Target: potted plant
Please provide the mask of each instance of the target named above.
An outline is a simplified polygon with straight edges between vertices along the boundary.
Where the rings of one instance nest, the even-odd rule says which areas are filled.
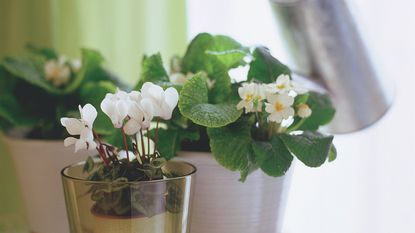
[[[336,150],[332,142],[334,137],[317,132],[319,127],[332,121],[335,111],[328,96],[324,94],[306,90],[293,80],[291,70],[271,55],[265,47],[247,48],[229,37],[220,35],[216,36],[205,33],[196,36],[189,45],[183,57],[174,57],[171,61],[170,74],[164,69],[160,53],[143,58],[141,78],[135,89],[140,88],[144,82],[151,81],[166,86],[175,86],[180,92],[179,111],[175,111],[171,121],[161,122],[164,126],[159,132],[159,139],[164,142],[157,147],[166,160],[175,157],[186,159],[197,166],[199,173],[195,189],[194,207],[192,214],[192,232],[198,233],[245,232],[273,232],[280,228],[281,212],[283,210],[288,181],[284,175],[288,172],[294,157],[309,167],[319,167],[326,161],[333,161],[336,157]],[[247,71],[238,82],[233,76],[237,69]],[[238,183],[238,174],[233,172],[240,172],[240,178]]]
[[[63,147],[61,140],[56,140],[65,137],[64,131],[57,122],[60,117],[74,114],[73,110],[79,102],[84,103],[89,102],[95,96],[91,92],[96,86],[115,91],[115,84],[121,85],[113,75],[103,68],[103,57],[96,51],[84,48],[81,52],[82,56],[81,60],[71,60],[51,49],[28,46],[28,53],[22,56],[5,57],[0,66],[0,129],[4,132],[3,137],[15,167],[23,197],[30,230],[34,232],[50,233],[63,232],[61,226],[67,224],[66,214],[61,183],[58,175],[62,166],[79,161],[87,157],[88,153],[84,153],[77,156],[73,156],[73,151]],[[96,126],[97,131],[104,133],[112,129],[111,122],[104,119],[97,119]]]
[[[149,132],[153,118],[167,120],[171,118],[173,110],[176,106],[179,98],[177,90],[171,87],[164,90],[159,86],[146,82],[141,89],[141,92],[133,91],[129,93],[119,90],[114,94],[108,92],[100,105],[102,110],[111,120],[116,130],[120,132],[118,140],[123,142],[121,148],[103,141],[93,127],[94,122],[97,116],[97,111],[91,104],[87,104],[83,107],[79,106],[80,118],[61,118],[61,123],[71,136],[64,140],[65,146],[75,145],[75,151],[82,149],[93,150],[97,151],[100,161],[94,160],[90,156],[84,164],[77,164],[67,167],[62,171],[62,175],[71,233],[95,232],[106,233],[131,233],[135,232],[148,233],[162,232],[175,233],[189,233],[189,222],[190,202],[192,195],[193,176],[197,170],[194,166],[185,162],[175,161],[166,162],[157,149],[159,144],[164,143],[158,138],[160,125],[156,123],[154,127],[154,136],[152,141]],[[147,137],[144,136],[147,131]]]

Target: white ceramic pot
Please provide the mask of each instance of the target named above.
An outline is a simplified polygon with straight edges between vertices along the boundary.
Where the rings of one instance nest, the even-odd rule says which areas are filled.
[[[3,138],[14,164],[22,195],[26,212],[29,228],[34,233],[69,233],[69,229],[66,211],[60,172],[66,166],[84,160],[88,156],[87,152],[74,154],[74,147],[66,148],[63,145],[63,140],[50,141],[48,140],[30,140],[20,139],[4,136]]]
[[[191,224],[191,233],[275,233],[281,231],[284,211],[291,175],[289,171],[284,177],[275,178],[267,176],[261,171],[257,171],[250,175],[244,183],[238,182],[239,174],[225,169],[218,164],[210,153],[192,152],[180,152],[178,158],[183,159],[195,165],[197,168],[194,197],[192,205]]]

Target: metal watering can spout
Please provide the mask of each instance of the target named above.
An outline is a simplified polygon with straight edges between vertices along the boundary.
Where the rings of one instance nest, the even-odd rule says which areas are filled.
[[[393,85],[378,72],[374,63],[375,59],[370,52],[356,25],[349,6],[344,0],[270,0],[272,7],[283,36],[286,49],[291,60],[287,63],[296,71],[324,87],[331,96],[337,110],[335,118],[328,127],[328,131],[335,133],[348,133],[363,129],[378,121],[387,111],[392,102],[394,90]]]

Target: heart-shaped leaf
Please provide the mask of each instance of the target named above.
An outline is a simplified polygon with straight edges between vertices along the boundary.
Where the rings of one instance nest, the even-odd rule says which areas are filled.
[[[241,115],[242,111],[237,109],[235,104],[231,103],[216,104],[212,104],[208,103],[208,89],[206,79],[203,75],[199,73],[185,83],[185,84],[180,92],[179,108],[183,116],[187,117],[195,123],[203,126],[210,127],[222,127],[227,125],[237,120]]]
[[[329,155],[330,150],[332,146],[333,136],[327,136],[317,132],[305,131],[303,134],[299,135],[282,134],[280,137],[288,149],[292,153],[301,161],[306,165],[310,167],[318,167],[322,165],[327,159]]]

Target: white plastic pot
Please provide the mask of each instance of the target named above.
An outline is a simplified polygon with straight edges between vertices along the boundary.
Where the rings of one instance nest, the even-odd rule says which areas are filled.
[[[275,178],[267,176],[261,171],[257,171],[250,175],[244,183],[238,182],[239,174],[225,169],[218,164],[210,153],[194,152],[180,152],[178,158],[183,159],[195,165],[197,168],[194,197],[192,206],[191,223],[191,233],[275,233],[281,231],[284,211],[291,176],[289,171],[284,177]]]
[[[60,171],[66,166],[84,160],[88,156],[87,152],[80,152],[74,155],[74,147],[65,148],[62,140],[51,141],[47,140],[29,140],[13,138],[5,136],[3,138],[14,164],[22,195],[26,212],[29,228],[31,232],[40,233],[69,233],[69,229],[66,211]],[[91,152],[90,156],[96,152]]]

